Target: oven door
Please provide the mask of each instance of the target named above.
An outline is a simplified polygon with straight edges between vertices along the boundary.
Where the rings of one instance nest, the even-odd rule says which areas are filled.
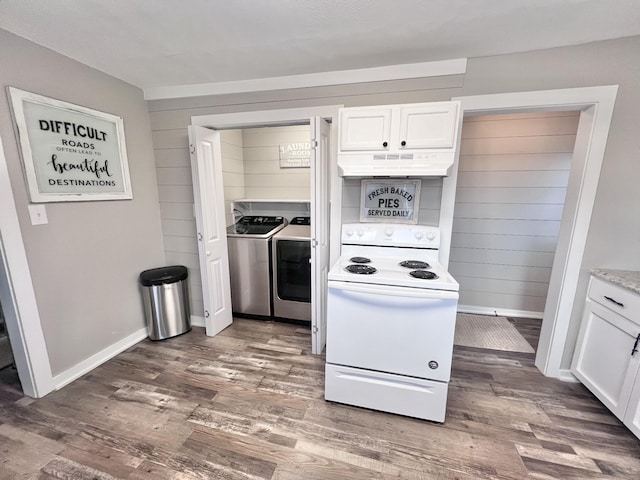
[[[458,292],[336,281],[328,281],[327,349],[326,354],[327,363],[447,382],[450,378],[451,365],[458,296]]]

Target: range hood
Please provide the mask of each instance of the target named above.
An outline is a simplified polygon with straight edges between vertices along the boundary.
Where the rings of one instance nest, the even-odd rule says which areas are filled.
[[[345,177],[358,177],[381,176],[397,177],[418,176],[422,177],[433,176],[441,177],[448,175],[448,171],[455,159],[455,152],[444,152],[388,153],[339,153],[338,160],[339,175]]]

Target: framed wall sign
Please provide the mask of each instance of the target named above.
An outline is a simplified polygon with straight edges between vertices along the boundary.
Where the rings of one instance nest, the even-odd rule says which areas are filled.
[[[311,146],[310,142],[300,142],[296,143],[279,144],[279,152],[280,168],[310,168]]]
[[[123,121],[121,117],[9,87],[9,93],[18,134],[31,203],[50,202],[132,199],[132,194],[125,143]]]
[[[366,180],[362,179],[361,184],[360,222],[385,222],[417,224],[421,183],[420,179],[402,179]]]

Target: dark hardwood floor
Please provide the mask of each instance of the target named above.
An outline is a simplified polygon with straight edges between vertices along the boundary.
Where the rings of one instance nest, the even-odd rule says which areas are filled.
[[[22,396],[18,385],[6,379],[0,387],[0,479],[281,479],[461,479],[640,479],[640,442],[581,385],[544,378],[533,365],[534,355],[455,346],[446,423],[438,424],[323,401],[323,357],[311,356],[309,331],[295,325],[239,320],[215,338],[207,338],[200,327],[183,336],[161,342],[143,341],[66,387],[38,401]],[[510,319],[528,340],[536,344],[540,322],[520,319]]]

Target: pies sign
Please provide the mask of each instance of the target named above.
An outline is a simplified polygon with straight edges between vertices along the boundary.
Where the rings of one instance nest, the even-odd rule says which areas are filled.
[[[410,179],[400,180],[391,179],[387,180],[361,180],[360,222],[384,222],[417,224],[421,183],[421,179]]]

